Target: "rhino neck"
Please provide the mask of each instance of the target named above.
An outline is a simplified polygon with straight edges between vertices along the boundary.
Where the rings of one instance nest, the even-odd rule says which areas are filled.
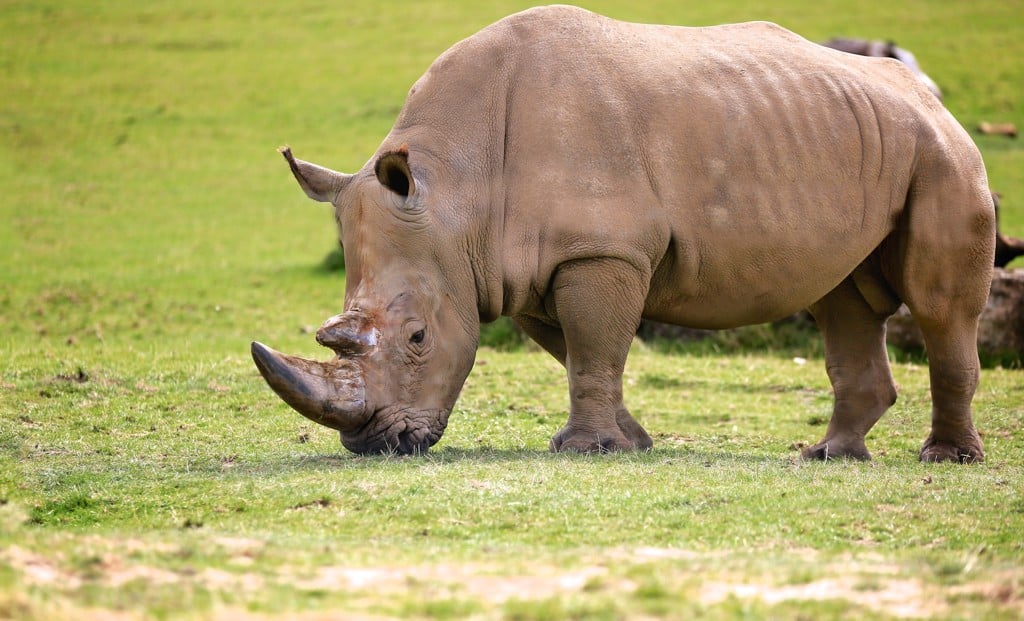
[[[382,144],[379,150],[386,151],[397,144],[408,147],[410,162],[415,162],[414,172],[424,175],[422,185],[430,188],[429,208],[436,212],[439,224],[434,255],[438,276],[447,285],[442,288],[469,332],[478,336],[480,323],[494,321],[502,314],[503,294],[502,251],[504,209],[503,184],[499,174],[483,155],[488,150],[467,148],[456,158],[449,158],[443,153],[432,152],[413,140],[429,140],[433,132],[396,127]],[[351,289],[352,276],[359,278],[360,274],[350,274],[350,284],[346,291],[346,297]],[[476,150],[481,157],[477,159],[466,155]],[[446,143],[453,139],[448,135]]]
[[[503,220],[500,213],[487,215],[488,223],[481,229],[481,242],[478,247],[482,248],[481,256],[471,258],[470,263],[476,294],[478,321],[484,323],[492,322],[502,315],[504,300],[504,293],[501,252],[503,246],[502,237]]]
[[[506,121],[512,71],[507,65],[516,63],[515,33],[499,23],[485,29],[443,53],[413,86],[393,128],[380,148],[386,150],[408,144],[411,161],[418,161],[431,177],[431,192],[444,194],[432,203],[449,210],[445,215],[448,222],[457,223],[459,243],[454,246],[465,251],[460,268],[473,287],[474,315],[476,323],[495,321],[503,312],[503,253],[506,159],[508,152]],[[480,71],[481,57],[489,59],[488,71]]]

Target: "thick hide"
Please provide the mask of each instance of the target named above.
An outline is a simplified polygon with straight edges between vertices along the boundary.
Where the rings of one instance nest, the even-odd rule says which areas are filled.
[[[885,319],[904,303],[921,326],[929,353],[932,390],[931,432],[920,452],[921,460],[978,461],[984,454],[969,409],[978,378],[976,334],[994,263],[995,217],[981,156],[970,137],[914,73],[898,60],[862,57],[824,48],[770,23],[694,28],[630,24],[568,6],[539,7],[505,18],[452,47],[413,85],[392,131],[362,169],[347,175],[283,154],[308,197],[333,204],[345,255],[346,285],[343,311],[317,334],[341,359],[324,363],[274,356],[268,380],[284,399],[314,421],[327,409],[353,410],[350,375],[332,371],[345,360],[358,365],[368,420],[341,440],[355,452],[422,452],[439,439],[474,359],[480,324],[506,314],[565,367],[570,386],[568,422],[550,441],[555,452],[649,449],[652,439],[623,403],[622,370],[641,317],[706,330],[771,321],[808,308],[824,334],[827,370],[836,398],[826,436],[803,452],[807,458],[870,457],[864,437],[897,397],[885,347]]]

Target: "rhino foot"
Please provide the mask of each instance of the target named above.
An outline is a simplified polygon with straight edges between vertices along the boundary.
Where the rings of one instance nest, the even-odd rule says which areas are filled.
[[[616,418],[616,422],[620,430],[623,434],[633,445],[632,449],[641,450],[650,450],[653,446],[653,441],[650,436],[646,431],[624,407],[617,412]]]
[[[825,440],[804,449],[801,454],[802,459],[824,461],[844,458],[865,461],[871,460],[871,455],[862,439],[853,439],[843,440],[836,438],[832,439],[826,438]]]
[[[976,430],[972,428],[959,438],[952,440],[942,440],[936,439],[934,433],[927,438],[920,452],[919,459],[923,462],[941,462],[948,461],[962,463],[979,463],[984,461],[984,454],[982,442]]]
[[[622,407],[616,413],[615,422],[617,427],[606,430],[574,430],[567,425],[552,438],[549,449],[553,452],[563,452],[604,453],[621,451],[650,450],[653,445],[653,441],[647,432],[633,417],[626,408]]]
[[[617,429],[613,432],[606,433],[591,431],[575,431],[566,426],[553,437],[550,443],[550,452],[607,453],[621,451],[636,450],[638,447]]]

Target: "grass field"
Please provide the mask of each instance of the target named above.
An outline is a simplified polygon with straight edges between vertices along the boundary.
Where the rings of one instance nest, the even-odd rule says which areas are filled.
[[[974,408],[990,459],[979,466],[920,465],[915,454],[928,428],[927,368],[917,361],[894,364],[901,399],[868,437],[873,463],[803,463],[797,448],[820,439],[831,408],[829,390],[817,343],[759,350],[714,345],[691,349],[636,345],[626,374],[627,400],[657,442],[649,455],[569,456],[547,454],[547,440],[564,422],[567,400],[565,375],[554,361],[530,347],[482,350],[443,440],[426,458],[360,458],[344,452],[334,434],[299,417],[267,390],[247,354],[255,338],[286,351],[322,359],[310,330],[340,309],[345,277],[321,264],[336,242],[330,211],[305,199],[274,148],[288,142],[299,156],[350,172],[362,166],[391,126],[409,86],[451,43],[528,4],[520,2],[181,2],[0,1],[0,619],[625,618],[1020,618],[1024,613],[1024,377],[1019,370],[986,368]],[[816,41],[837,35],[891,38],[912,51],[945,92],[948,107],[971,130],[983,121],[1024,123],[1024,26],[1021,2],[734,2],[587,2],[584,6],[623,19],[698,25],[757,19],[774,20]],[[978,136],[993,187],[1004,195],[1004,232],[1024,238],[1024,149],[1016,139]]]

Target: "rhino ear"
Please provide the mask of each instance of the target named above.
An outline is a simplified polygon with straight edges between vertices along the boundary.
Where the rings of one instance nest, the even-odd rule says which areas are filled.
[[[415,193],[415,181],[408,163],[408,157],[409,153],[407,145],[402,145],[398,150],[387,152],[380,156],[375,165],[375,174],[380,183],[400,196],[407,197]]]
[[[338,193],[346,186],[352,176],[294,158],[289,147],[282,147],[278,150],[286,159],[294,176],[301,187],[311,199],[321,202],[333,202]]]

